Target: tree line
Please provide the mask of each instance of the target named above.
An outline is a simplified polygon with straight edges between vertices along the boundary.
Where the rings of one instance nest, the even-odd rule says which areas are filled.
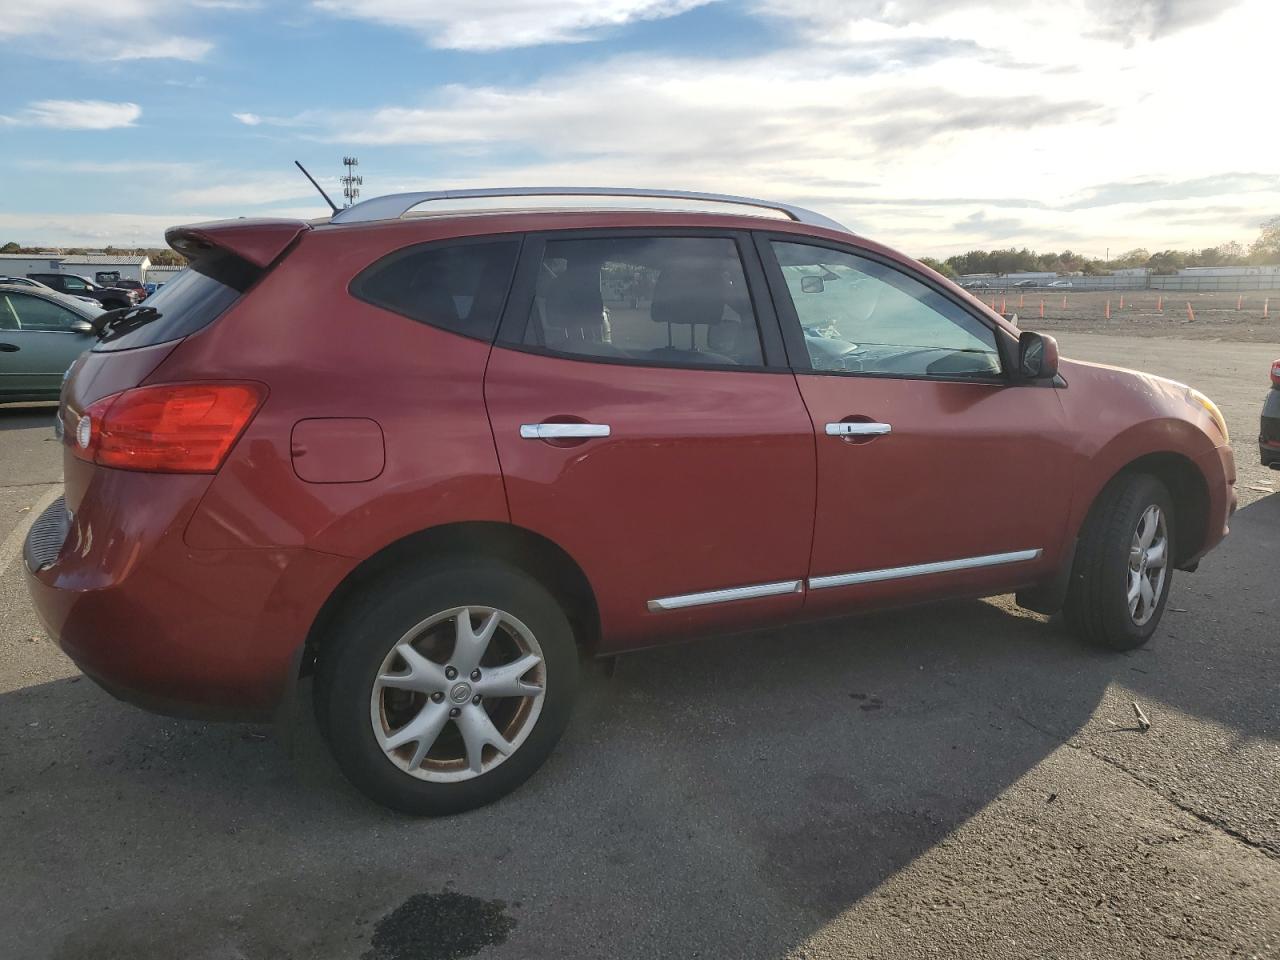
[[[103,248],[82,248],[76,247],[59,249],[59,254],[68,256],[81,255],[98,255],[146,256],[154,266],[186,266],[187,260],[183,256],[168,248],[122,248],[109,245]],[[0,253],[27,254],[35,255],[48,251],[49,247],[25,246],[11,240],[0,246]]]
[[[1022,272],[1082,273],[1086,275],[1105,275],[1117,269],[1145,267],[1158,274],[1174,274],[1181,268],[1201,266],[1242,266],[1280,263],[1280,215],[1264,221],[1258,238],[1247,247],[1235,241],[1198,250],[1167,250],[1152,252],[1145,248],[1136,248],[1109,260],[1088,257],[1069,250],[1058,253],[1039,253],[1024,247],[1020,249],[974,250],[950,257],[943,261],[926,257],[920,261],[948,277],[972,274],[1004,274]]]

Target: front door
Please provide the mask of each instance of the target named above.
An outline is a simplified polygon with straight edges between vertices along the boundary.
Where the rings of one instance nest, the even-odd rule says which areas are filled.
[[[9,396],[46,396],[56,398],[60,390],[63,374],[79,354],[90,347],[94,341],[92,334],[75,328],[84,326],[86,321],[71,310],[38,296],[12,292],[0,293],[0,393]]]
[[[748,237],[728,235],[651,235],[582,232],[529,238],[500,337],[487,366],[485,394],[514,523],[541,534],[565,550],[582,567],[597,597],[606,650],[699,630],[752,626],[797,615],[809,558],[814,502],[814,443],[812,428],[793,375],[785,366],[780,339]]]
[[[1071,454],[1056,388],[1016,384],[1004,375],[997,338],[1009,335],[942,289],[875,254],[775,238],[759,244],[779,302],[779,315],[797,370],[799,386],[815,426],[818,469],[817,509],[806,612],[830,612],[950,596],[1005,592],[1043,579],[1059,563],[1069,505]]]

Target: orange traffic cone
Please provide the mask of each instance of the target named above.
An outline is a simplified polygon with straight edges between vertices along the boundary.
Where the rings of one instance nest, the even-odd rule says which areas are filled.
[[[1111,302],[1109,298],[1106,300],[1104,318],[1109,320],[1111,317]]]
[[[1124,296],[1125,295],[1121,294],[1119,299],[1119,303],[1118,308],[1122,310],[1124,307]]]
[[[1189,301],[1187,301],[1186,306],[1189,321],[1194,323],[1195,317],[1194,312],[1192,307]]]
[[[1024,305],[1024,294],[1020,293],[1019,297],[1018,306],[1019,309],[1022,309]]]
[[[1043,297],[1040,302],[1039,311],[1039,316],[1042,320],[1045,315],[1045,302]]]
[[[1000,311],[999,311],[1002,316],[1007,313],[1007,303],[1006,298],[1002,296],[1001,301],[1000,307]]]
[[[1158,312],[1163,312],[1162,295],[1158,295],[1158,298],[1156,308]]]
[[[1064,294],[1062,298],[1062,309],[1066,310],[1067,304],[1067,296]]]
[[[1237,305],[1236,309],[1238,311],[1242,309],[1243,300],[1243,296],[1239,294],[1237,301]]]
[[[1267,319],[1269,315],[1269,297],[1264,300],[1264,307],[1262,315],[1262,319]]]

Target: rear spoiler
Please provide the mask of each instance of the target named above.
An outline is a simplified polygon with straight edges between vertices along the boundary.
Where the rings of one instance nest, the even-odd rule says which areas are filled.
[[[260,269],[266,269],[285,252],[299,236],[311,229],[310,223],[300,220],[276,219],[234,219],[173,227],[165,231],[165,240],[172,249],[193,261],[215,250],[227,252]]]

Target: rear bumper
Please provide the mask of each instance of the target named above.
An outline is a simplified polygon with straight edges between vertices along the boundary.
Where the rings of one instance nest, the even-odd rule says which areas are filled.
[[[62,649],[85,673],[117,697],[158,712],[189,716],[258,720],[270,715],[294,682],[294,658],[325,599],[355,563],[351,560],[303,549],[196,550],[185,545],[181,534],[209,478],[148,475],[99,469],[71,517],[61,500],[46,510],[29,533],[24,552],[27,585],[41,622]]]

